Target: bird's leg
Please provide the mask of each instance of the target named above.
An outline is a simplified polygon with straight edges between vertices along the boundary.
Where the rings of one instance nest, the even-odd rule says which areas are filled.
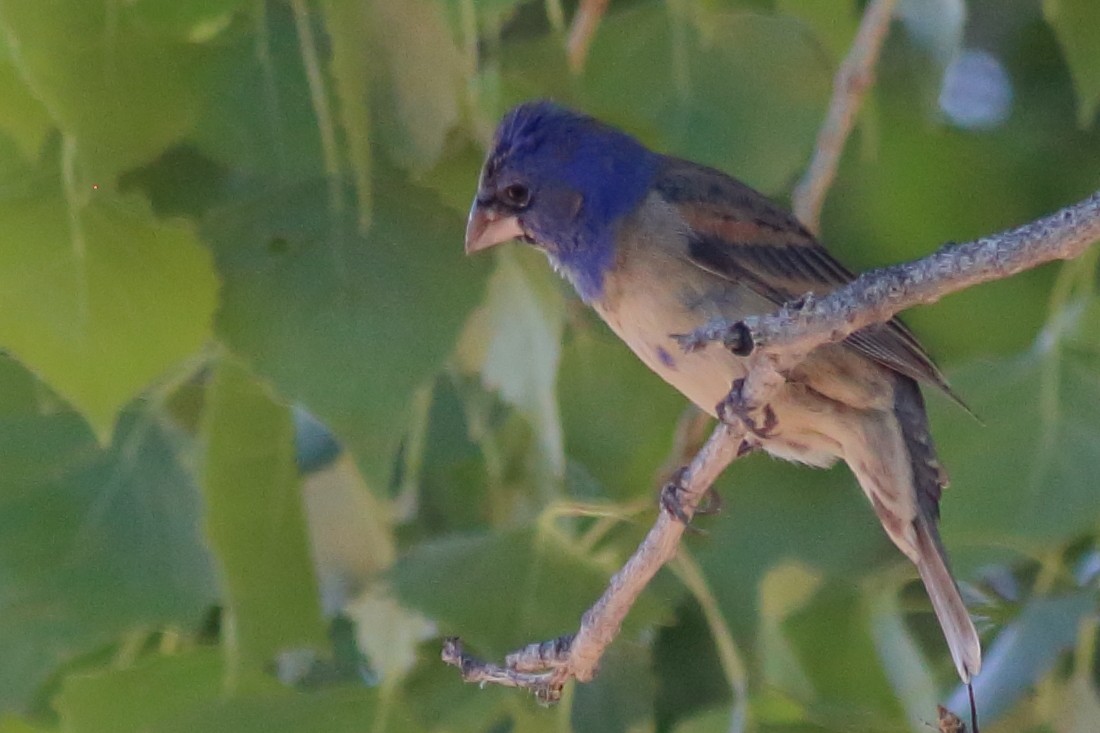
[[[743,391],[745,380],[741,378],[734,381],[728,395],[715,407],[718,418],[725,424],[734,425],[738,423],[743,424],[750,433],[760,440],[765,440],[775,437],[778,424],[775,412],[767,403],[762,408],[748,403],[744,398]],[[760,418],[756,417],[759,412]]]
[[[684,483],[688,467],[682,466],[674,472],[663,486],[660,492],[659,502],[662,509],[685,525],[690,530],[697,532],[702,532],[692,524],[683,503]],[[722,510],[724,502],[721,495],[712,485],[707,488],[700,502],[692,512],[692,516],[717,514]],[[758,443],[747,439],[742,441],[738,448],[737,457],[739,458],[753,451],[759,447]]]
[[[691,516],[687,511],[683,501],[684,485],[684,478],[687,473],[687,466],[682,466],[675,470],[661,488],[661,509],[678,519],[688,528],[698,532],[691,522]],[[706,492],[698,505],[691,514],[707,514],[712,504],[722,505],[722,501],[712,486]]]

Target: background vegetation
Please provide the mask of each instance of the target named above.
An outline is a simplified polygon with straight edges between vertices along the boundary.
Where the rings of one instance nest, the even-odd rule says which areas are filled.
[[[463,218],[492,126],[509,104],[538,95],[561,99],[633,131],[654,147],[720,166],[783,200],[807,161],[837,67],[862,10],[854,0],[618,0],[611,4],[582,74],[571,74],[562,48],[572,4],[550,0],[0,0],[0,583],[0,732],[339,731],[727,731],[736,687],[747,687],[749,727],[762,732],[925,730],[939,700],[963,710],[949,658],[911,568],[888,543],[846,469],[816,472],[753,456],[724,477],[725,509],[645,595],[596,679],[547,710],[519,691],[468,687],[437,659],[441,636],[458,633],[485,656],[568,631],[648,525],[684,401],[647,371],[572,297],[535,252],[517,247],[468,261],[462,255]],[[908,316],[985,424],[932,395],[934,431],[955,483],[944,501],[943,534],[981,617],[988,659],[977,688],[988,732],[1098,730],[1097,647],[1100,504],[1100,314],[1095,249],[1085,258],[965,292]],[[905,0],[887,41],[875,86],[823,215],[824,240],[854,267],[891,263],[1035,218],[1100,188],[1100,5],[1091,0]]]

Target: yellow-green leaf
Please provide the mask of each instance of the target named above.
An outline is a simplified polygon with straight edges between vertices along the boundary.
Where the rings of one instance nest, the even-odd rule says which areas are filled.
[[[229,639],[231,684],[237,681],[251,688],[267,674],[275,657],[284,650],[324,644],[325,639],[294,454],[294,431],[289,409],[279,403],[242,367],[227,359],[219,365],[210,388],[203,428],[206,441],[204,488],[207,533],[222,570],[225,585],[227,610],[234,630]]]
[[[1078,99],[1078,124],[1083,128],[1090,127],[1100,106],[1100,4],[1092,0],[1043,0],[1043,14],[1054,29],[1064,53],[1072,76]]]
[[[42,101],[57,125],[75,140],[87,176],[106,179],[119,172],[151,160],[188,131],[197,113],[199,94],[205,80],[204,47],[163,36],[138,21],[128,3],[116,3],[109,0],[0,0],[0,27],[8,36],[15,64],[35,95]]]
[[[32,199],[0,201],[0,343],[82,413],[102,440],[109,439],[117,412],[165,371],[200,348],[210,334],[218,287],[210,256],[187,225],[155,219],[141,199],[93,196],[90,204],[69,203],[59,192],[49,191]]]

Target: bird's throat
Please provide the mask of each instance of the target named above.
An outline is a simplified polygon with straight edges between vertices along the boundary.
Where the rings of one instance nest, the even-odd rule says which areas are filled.
[[[614,264],[615,256],[614,240],[607,236],[604,241],[596,240],[585,242],[576,246],[558,249],[557,251],[545,250],[552,266],[571,283],[578,294],[585,303],[591,305],[603,296],[605,277]]]

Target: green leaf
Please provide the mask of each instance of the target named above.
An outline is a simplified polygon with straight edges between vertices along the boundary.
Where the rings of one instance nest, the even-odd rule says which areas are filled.
[[[462,216],[466,216],[476,193],[478,182],[478,173],[485,159],[485,153],[479,144],[475,144],[472,139],[456,136],[450,140],[447,151],[436,167],[418,177],[418,183],[430,188],[439,195],[443,203]]]
[[[657,694],[655,702],[658,728],[665,729],[674,722],[691,716],[702,710],[716,706],[723,706],[728,712],[733,710],[733,691],[715,643],[714,630],[694,596],[685,595],[676,606],[672,623],[661,628],[653,644],[654,672],[657,676]],[[723,612],[723,620],[733,620]],[[711,578],[707,577],[707,585],[711,587]],[[743,650],[751,650],[747,645]]]
[[[299,41],[289,3],[256,2],[254,6],[257,10],[251,33],[238,32],[221,39],[211,67],[215,70],[205,88],[206,103],[197,117],[189,138],[203,154],[232,170],[266,180],[293,182],[325,173],[319,131],[299,47]]]
[[[79,416],[69,411],[52,411],[46,390],[38,386],[29,390],[26,375],[8,367],[0,372],[0,405],[0,525],[0,693],[0,710],[23,707],[36,687],[59,666],[137,627],[153,628],[165,624],[193,625],[217,597],[211,563],[198,531],[199,495],[179,456],[188,452],[188,444],[148,413],[126,413],[121,421],[114,444],[101,449]]]
[[[0,129],[7,133],[17,144],[22,155],[28,160],[32,161],[36,159],[48,132],[53,128],[53,123],[47,110],[26,85],[20,75],[4,34],[0,33],[0,99],[4,99],[4,104],[0,105]]]
[[[379,51],[376,71],[385,76],[379,80],[377,109],[380,133],[393,158],[406,167],[423,171],[435,164],[441,155],[447,134],[459,121],[460,97],[466,75],[474,72],[470,62],[460,53],[446,20],[443,4],[429,0],[377,0],[369,5],[372,11],[369,23],[371,48]]]
[[[777,0],[776,10],[783,14],[797,18],[812,29],[821,43],[829,52],[834,70],[848,53],[858,27],[860,18],[858,4],[851,0]]]
[[[448,7],[449,13],[452,18],[452,25],[456,26],[456,32],[460,31],[465,19],[462,14],[471,11],[478,29],[486,29],[481,32],[487,35],[494,29],[501,29],[510,18],[514,17],[524,0],[480,0],[463,7],[467,0],[444,0],[444,4]],[[547,16],[551,12],[547,9]]]
[[[9,716],[4,716],[0,718],[0,733],[46,733],[47,729],[34,727],[19,719]]]
[[[480,298],[488,262],[463,259],[461,219],[440,206],[431,194],[391,176],[377,192],[370,234],[361,237],[347,214],[340,219],[330,212],[327,183],[319,180],[280,190],[213,215],[205,228],[213,244],[225,285],[216,327],[222,338],[258,372],[274,381],[281,393],[304,403],[339,436],[360,463],[370,486],[386,487],[393,454],[401,438],[413,391],[437,370],[451,350],[461,324]]]
[[[620,644],[612,646],[600,661],[600,673],[593,682],[575,687],[571,714],[572,730],[576,733],[627,733],[653,730],[655,683],[649,649],[638,645]]]
[[[533,704],[527,696],[517,697],[514,690],[492,685],[482,688],[465,684],[454,668],[439,662],[439,644],[426,644],[421,647],[420,662],[402,689],[406,698],[418,701],[413,710],[416,721],[426,729],[436,731],[451,731],[455,733],[481,733],[507,721],[511,710]]]
[[[733,173],[762,190],[775,192],[786,187],[806,163],[831,87],[831,69],[810,31],[800,21],[787,17],[720,11],[708,12],[705,35],[660,4],[646,3],[635,9],[611,15],[604,20],[590,54],[583,82],[582,101],[596,115],[640,132],[658,149],[703,162]]]
[[[444,634],[458,634],[469,641],[477,653],[501,655],[527,643],[546,640],[576,630],[582,613],[600,596],[610,575],[607,569],[583,556],[556,531],[525,528],[503,534],[458,536],[421,543],[398,561],[391,577],[400,599],[438,622]],[[661,603],[649,594],[643,594],[626,621],[628,631],[652,622],[662,611]]]
[[[808,573],[803,577],[823,576],[827,581],[848,584],[883,562],[904,562],[904,557],[891,546],[850,471],[842,465],[825,472],[778,461],[759,454],[742,459],[727,469],[717,486],[724,498],[723,512],[711,523],[701,524],[711,534],[707,542],[698,548],[699,558],[725,615],[738,636],[753,632],[764,586],[762,582],[770,570],[797,561]]]
[[[712,709],[694,715],[679,722],[673,729],[673,733],[726,733],[730,731],[731,713],[729,707],[718,709]]]
[[[601,324],[575,331],[564,347],[558,387],[567,451],[570,458],[581,462],[614,498],[624,499],[655,495],[658,486],[658,470],[672,451],[674,426],[686,403],[681,395],[652,372]]]
[[[368,591],[350,603],[345,610],[345,614],[356,622],[356,638],[359,649],[366,655],[373,671],[379,675],[388,685],[397,682],[411,670],[417,661],[416,653],[418,644],[434,635],[434,626],[419,614],[404,608],[392,598],[376,592]]]
[[[560,733],[566,725],[564,715],[567,711],[551,711],[537,708],[528,701],[512,702],[507,706],[512,715],[509,721],[511,731],[515,733]]]
[[[270,691],[254,695],[225,697],[222,687],[223,656],[217,650],[199,650],[142,661],[130,668],[68,677],[56,704],[66,731],[77,733],[159,733],[200,730],[212,732],[282,731],[359,732],[366,725],[380,733],[422,730],[407,706],[401,699],[390,699],[380,705],[377,690],[363,688],[323,691],[307,694],[288,691]],[[11,733],[32,733],[32,728],[13,728]]]
[[[306,474],[302,477],[302,490],[310,533],[311,549],[322,590],[326,613],[335,613],[342,607],[347,594],[356,591],[393,563],[396,553],[394,533],[395,513],[388,501],[370,490],[364,481],[354,460],[345,453],[323,468]],[[301,433],[297,443],[301,446]]]
[[[1080,670],[1071,680],[1065,689],[1067,699],[1063,706],[1056,730],[1060,733],[1091,733],[1100,717],[1100,694],[1098,694],[1096,683],[1086,670]]]
[[[726,733],[730,732],[730,710],[726,708],[708,710],[690,717],[682,721],[673,729],[673,733]],[[843,721],[837,726],[824,726],[808,722],[785,721],[774,724],[762,721],[757,724],[751,729],[760,733],[834,733],[838,731],[853,731],[851,721]]]
[[[473,396],[460,394],[459,380],[442,379],[437,382],[425,427],[424,446],[419,474],[415,476],[418,508],[417,513],[420,524],[434,533],[477,530],[484,527],[486,519],[494,516],[509,517],[512,513],[500,505],[498,487],[493,485],[483,454],[473,433],[467,412],[469,399],[484,397],[469,379],[460,382]]]
[[[160,721],[170,720],[188,711],[197,701],[220,696],[222,691],[224,660],[223,654],[218,649],[197,649],[186,653],[143,660],[130,668],[72,675],[65,679],[62,689],[54,702],[66,733],[136,733],[149,730]]]
[[[541,455],[554,479],[564,475],[564,451],[556,388],[565,306],[563,293],[540,254],[513,248],[500,251],[497,256],[497,267],[489,281],[484,316],[477,321],[476,333],[467,333],[472,343],[465,343],[463,348],[480,351],[479,367],[485,386],[498,391],[503,399],[517,407],[532,424],[538,437]]]
[[[191,710],[172,719],[166,719],[142,733],[192,733],[197,730],[206,733],[361,733],[366,729],[380,733],[420,733],[423,729],[415,723],[405,704],[379,700],[378,690],[357,688],[326,690],[314,693],[283,692],[229,699],[213,697],[197,700]]]
[[[918,730],[927,719],[930,711],[934,710],[939,699],[937,685],[926,659],[905,625],[898,598],[898,588],[886,587],[875,592],[871,589],[871,631],[880,662],[899,700],[905,708],[910,729]]]
[[[758,634],[759,644],[758,649],[765,683],[799,699],[808,700],[813,697],[813,686],[783,626],[785,621],[809,603],[822,585],[823,579],[802,563],[792,562],[778,565],[769,570],[760,583],[759,594],[760,628]]]
[[[1097,593],[1089,591],[1069,594],[1062,597],[1036,598],[1029,601],[1017,619],[1005,627],[986,649],[982,672],[973,682],[975,699],[983,717],[988,720],[995,720],[1013,708],[1050,671],[1061,656],[1074,645],[1082,616],[1096,611]],[[945,706],[953,710],[968,710],[967,690],[959,686]]]
[[[205,74],[206,50],[201,46],[161,36],[138,22],[126,4],[118,6],[103,0],[46,0],[40,2],[0,1],[0,25],[17,51],[14,58],[24,80],[49,111],[55,123],[75,141],[88,180],[110,179],[117,173],[151,160],[188,131],[196,115]]]
[[[0,201],[0,342],[83,414],[103,442],[109,439],[118,410],[171,367],[200,348],[209,336],[218,286],[208,252],[200,246],[192,229],[178,222],[156,220],[143,200],[94,195],[90,203],[67,202],[59,193],[48,191],[27,199]]]
[[[204,494],[206,509],[206,531],[222,571],[233,632],[229,637],[231,685],[248,684],[265,674],[273,659],[283,650],[325,643],[326,637],[307,537],[293,445],[294,432],[289,410],[277,402],[247,371],[227,359],[219,365],[209,389],[203,427],[205,443]]]
[[[900,724],[902,717],[898,702],[879,662],[872,636],[869,603],[853,587],[836,584],[825,588],[808,604],[784,623],[784,630],[795,648],[817,696],[810,708],[816,709],[815,718],[854,721],[887,721]]]
[[[1100,6],[1092,0],[1042,0],[1043,16],[1054,29],[1071,72],[1078,99],[1078,112],[1077,121],[1081,128],[1087,128],[1092,125],[1100,104]]]
[[[935,58],[940,68],[945,68],[959,52],[964,39],[964,30],[967,19],[967,9],[964,0],[901,0],[894,13],[905,26],[910,36]]]
[[[326,31],[332,45],[332,55],[329,67],[338,104],[337,108],[347,150],[347,157],[354,181],[358,204],[360,229],[364,231],[369,228],[371,208],[371,127],[368,74],[372,62],[370,46],[364,38],[364,30],[368,28],[368,5],[347,0],[325,0],[321,6]],[[414,52],[422,46],[418,43],[408,47]]]
[[[192,0],[182,3],[175,0],[131,0],[129,10],[136,24],[176,38],[194,43],[205,42],[220,34],[231,22],[245,0]]]
[[[942,533],[959,569],[964,571],[992,561],[1012,559],[1017,552],[1037,556],[1095,528],[1100,515],[1096,500],[1094,467],[1100,464],[1100,427],[1094,419],[1100,409],[1100,390],[1095,371],[1075,352],[1027,355],[1015,359],[985,360],[957,373],[953,382],[985,424],[978,424],[955,411],[934,418],[934,432],[942,458],[952,477],[952,485],[943,500]]]

